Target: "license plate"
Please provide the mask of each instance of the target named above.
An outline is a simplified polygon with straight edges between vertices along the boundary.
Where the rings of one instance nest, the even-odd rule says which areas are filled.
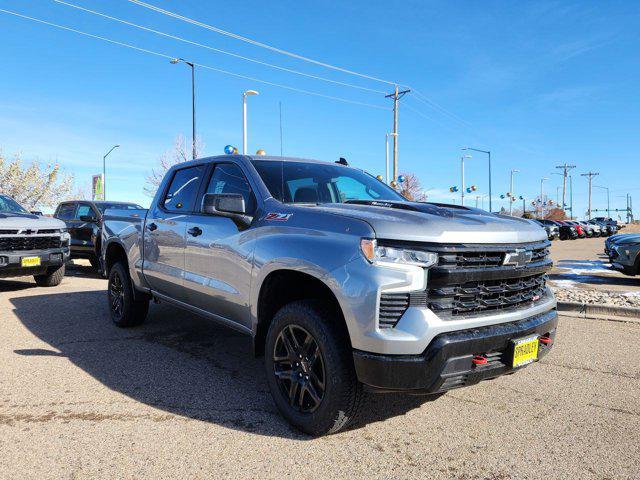
[[[513,368],[515,368],[523,366],[533,362],[537,359],[538,353],[539,340],[537,336],[533,337],[529,337],[522,339],[514,340]]]
[[[24,267],[36,267],[41,265],[41,258],[39,257],[23,257],[21,260],[21,266]]]

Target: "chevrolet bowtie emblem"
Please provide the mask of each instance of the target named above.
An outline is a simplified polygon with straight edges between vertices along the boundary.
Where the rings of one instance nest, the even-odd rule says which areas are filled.
[[[531,261],[533,253],[531,250],[517,249],[513,252],[506,253],[504,258],[503,265],[512,265],[520,267],[527,265]]]

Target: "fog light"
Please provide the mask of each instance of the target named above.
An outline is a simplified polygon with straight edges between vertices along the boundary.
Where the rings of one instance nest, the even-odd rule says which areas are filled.
[[[52,253],[54,254],[50,254],[50,261],[54,263],[62,263],[63,257],[64,256],[60,253]]]

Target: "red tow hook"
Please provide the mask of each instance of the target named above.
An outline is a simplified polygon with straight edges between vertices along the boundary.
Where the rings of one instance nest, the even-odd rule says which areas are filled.
[[[551,335],[547,334],[542,336],[539,338],[540,343],[541,343],[546,346],[551,346],[549,345],[553,344],[553,339],[549,336]]]
[[[474,366],[477,366],[486,365],[488,362],[487,358],[481,355],[477,355],[473,357],[472,362]]]

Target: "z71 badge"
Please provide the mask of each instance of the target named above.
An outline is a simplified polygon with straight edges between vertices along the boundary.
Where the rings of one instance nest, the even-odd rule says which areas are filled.
[[[289,220],[289,218],[293,215],[290,213],[268,213],[265,218],[265,220],[270,221],[274,221],[285,222]]]

